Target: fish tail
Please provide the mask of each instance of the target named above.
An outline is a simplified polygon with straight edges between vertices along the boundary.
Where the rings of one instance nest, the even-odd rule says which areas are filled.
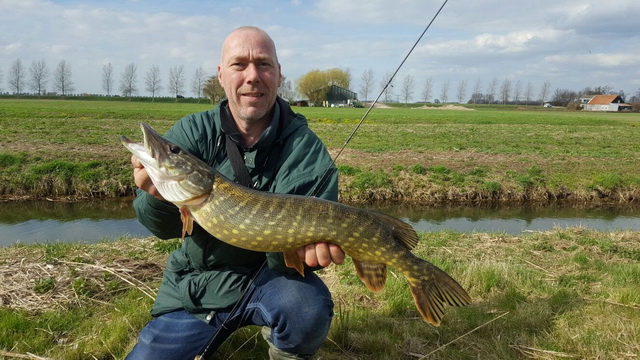
[[[424,260],[419,259],[422,263],[420,267],[425,270],[422,276],[418,278],[409,276],[409,283],[412,295],[416,306],[425,321],[438,327],[444,314],[444,305],[457,306],[463,306],[472,302],[471,298],[461,285],[445,272],[434,265]]]

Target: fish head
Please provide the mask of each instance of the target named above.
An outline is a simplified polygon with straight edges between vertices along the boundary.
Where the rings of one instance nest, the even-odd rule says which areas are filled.
[[[214,172],[210,166],[187,151],[167,140],[160,135],[148,125],[142,123],[141,127],[143,134],[143,143],[136,143],[121,135],[121,142],[128,150],[140,160],[156,188],[164,199],[179,206],[197,204],[203,202],[211,192],[214,181]]]

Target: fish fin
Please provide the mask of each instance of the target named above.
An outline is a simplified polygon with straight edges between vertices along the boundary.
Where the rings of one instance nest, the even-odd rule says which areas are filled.
[[[304,277],[305,276],[304,271],[304,264],[298,255],[295,249],[291,249],[293,250],[288,250],[283,252],[284,256],[285,264],[288,267],[293,268],[298,271],[299,274]]]
[[[378,220],[385,224],[393,229],[393,236],[396,241],[407,249],[412,251],[417,245],[419,240],[417,234],[412,226],[399,219],[383,213],[375,211],[370,211]]]
[[[472,302],[471,298],[465,290],[451,277],[446,273],[432,264],[423,260],[428,267],[427,272],[422,278],[409,278],[409,283],[412,295],[416,306],[425,321],[438,327],[444,314],[444,305],[457,306],[463,306]]]
[[[386,265],[377,263],[361,261],[353,259],[353,262],[356,268],[357,274],[361,281],[366,285],[368,289],[374,292],[377,292],[383,289],[386,281],[387,269]]]
[[[180,211],[181,219],[183,224],[182,233],[182,239],[183,241],[186,234],[191,235],[193,231],[193,219],[190,215],[189,211],[184,207],[180,207]]]

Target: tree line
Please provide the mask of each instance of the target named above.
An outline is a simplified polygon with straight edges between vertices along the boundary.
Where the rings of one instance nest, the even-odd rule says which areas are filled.
[[[612,86],[587,87],[579,91],[559,88],[551,93],[551,84],[547,79],[537,88],[530,82],[525,83],[506,78],[501,81],[495,77],[485,85],[479,77],[470,89],[468,80],[462,80],[452,85],[450,81],[445,81],[439,89],[434,89],[434,81],[430,76],[424,81],[420,92],[416,93],[417,83],[411,74],[405,75],[400,85],[396,86],[397,80],[389,73],[384,74],[377,84],[373,69],[365,69],[361,75],[359,93],[363,101],[370,101],[375,94],[380,94],[384,99],[377,99],[384,102],[415,102],[493,104],[551,104],[555,106],[567,106],[578,101],[582,95],[612,94],[614,89]],[[7,74],[7,84],[11,93],[24,94],[29,90],[39,96],[49,94],[47,88],[50,84],[57,95],[68,95],[75,91],[70,63],[62,59],[51,73],[45,59],[35,60],[28,67],[18,58],[11,65]],[[188,85],[183,64],[170,67],[166,84],[164,84],[159,66],[153,65],[143,74],[143,89],[153,100],[165,87],[176,99],[182,97],[186,86],[190,85],[191,92],[199,99],[205,97],[216,103],[225,95],[217,79],[217,74],[208,77],[202,67],[196,69]],[[349,71],[336,68],[325,70],[312,70],[297,79],[294,86],[289,79],[284,78],[279,89],[279,95],[290,102],[303,98],[314,104],[321,104],[326,100],[331,84],[350,90],[351,76]],[[140,92],[138,81],[138,68],[134,62],[126,65],[119,77],[118,88],[115,87],[117,78],[112,64],[108,63],[102,67],[102,87],[107,96],[122,96],[130,98]],[[640,102],[640,88],[637,93],[629,97],[621,90],[615,93],[629,102]],[[2,72],[0,68],[0,85],[2,82]],[[119,90],[119,95],[114,94]]]

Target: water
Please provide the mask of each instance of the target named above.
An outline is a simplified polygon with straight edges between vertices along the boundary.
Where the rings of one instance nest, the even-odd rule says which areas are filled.
[[[640,206],[585,208],[559,207],[501,207],[497,208],[479,207],[406,207],[394,205],[392,206],[378,206],[374,209],[400,218],[409,223],[419,232],[450,230],[461,232],[497,232],[517,235],[531,231],[544,231],[559,227],[573,227],[580,226],[602,231],[625,230],[640,230]],[[94,243],[126,236],[143,237],[150,235],[148,231],[135,220],[135,215],[131,206],[131,199],[117,199],[69,203],[43,201],[31,202],[0,202],[0,246],[6,246],[18,243],[26,244],[31,243],[71,242]]]

